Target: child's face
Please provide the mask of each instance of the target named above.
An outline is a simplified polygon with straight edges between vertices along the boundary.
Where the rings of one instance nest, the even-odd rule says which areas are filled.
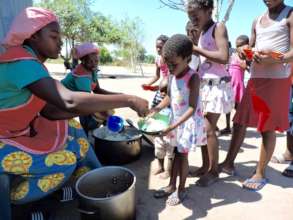
[[[164,45],[164,42],[160,41],[162,40],[157,40],[156,43],[156,48],[158,55],[160,55],[161,57],[162,53],[162,49]]]
[[[164,56],[164,61],[168,67],[169,70],[171,74],[177,76],[181,74],[188,66],[189,61],[190,63],[191,57],[192,56],[185,57],[187,58],[183,58],[180,56],[173,56],[169,58],[165,57]]]
[[[199,29],[203,29],[204,26],[210,21],[212,13],[212,9],[205,10],[201,9],[198,7],[191,6],[187,8],[187,10],[188,16],[191,22],[199,27]]]
[[[58,56],[61,50],[62,44],[60,30],[59,24],[56,22],[52,22],[46,26],[38,32],[32,36],[30,41],[33,45],[36,50],[37,50],[38,54],[45,58],[50,58],[54,59],[58,58]]]
[[[92,54],[89,54],[82,59],[82,63],[84,67],[88,70],[92,72],[96,70],[97,70],[98,65],[99,61],[99,57],[98,54],[94,53],[90,53]]]
[[[285,1],[283,0],[263,0],[263,1],[266,5],[268,8],[273,8],[279,5]]]

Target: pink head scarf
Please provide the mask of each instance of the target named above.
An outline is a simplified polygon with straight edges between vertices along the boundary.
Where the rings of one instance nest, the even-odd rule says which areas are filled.
[[[55,14],[52,12],[46,9],[34,7],[28,7],[22,11],[14,20],[10,28],[10,29],[2,43],[3,46],[7,48],[9,47],[18,46],[22,45],[24,41],[25,40],[29,38],[35,33],[44,27],[48,24],[52,22],[57,22],[57,18]]]
[[[99,49],[92,43],[86,42],[88,43],[84,43],[80,45],[75,48],[76,50],[76,57],[79,59],[87,55],[92,53],[96,53],[99,54]]]

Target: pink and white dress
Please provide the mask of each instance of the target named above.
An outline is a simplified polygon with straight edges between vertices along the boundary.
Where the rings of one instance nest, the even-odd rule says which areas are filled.
[[[231,57],[229,68],[229,72],[231,76],[231,82],[234,94],[234,100],[236,101],[234,102],[239,104],[241,100],[244,93],[245,88],[244,83],[244,71],[245,71],[242,67],[241,69],[241,64],[246,61],[240,59],[237,54],[238,53],[233,53]]]
[[[176,146],[179,153],[187,153],[190,151],[195,151],[196,146],[207,145],[207,138],[203,114],[200,97],[199,96],[196,109],[193,115],[171,132],[170,137],[172,146]],[[189,98],[190,94],[189,83],[190,78],[195,74],[197,74],[193,69],[189,69],[187,73],[181,78],[176,78],[175,76],[171,76],[170,85],[171,111],[172,109],[172,123],[176,122],[187,110],[189,107]]]
[[[234,99],[233,92],[230,80],[230,75],[226,69],[225,65],[208,60],[206,57],[200,56],[200,61],[199,73],[201,77],[201,94],[203,105],[203,111],[206,113],[227,114],[233,109],[234,105]],[[216,42],[214,38],[213,33],[218,23],[214,23],[206,32],[201,34],[199,41],[199,47],[211,51],[217,51],[218,49]]]

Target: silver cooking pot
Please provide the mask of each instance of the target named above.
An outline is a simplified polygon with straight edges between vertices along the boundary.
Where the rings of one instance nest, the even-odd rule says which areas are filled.
[[[135,188],[136,178],[133,172],[126,168],[117,166],[107,166],[105,167],[98,168],[87,173],[80,177],[76,183],[76,189],[79,201],[79,209],[83,220],[135,220]]]

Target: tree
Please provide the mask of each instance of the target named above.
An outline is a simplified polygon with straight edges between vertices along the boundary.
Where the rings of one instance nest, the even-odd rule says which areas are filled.
[[[186,5],[188,1],[189,0],[159,0],[163,5],[176,10],[186,11]],[[219,21],[222,10],[222,8],[224,0],[214,0],[214,10],[213,15],[216,21]],[[227,8],[225,12],[223,17],[222,22],[226,23],[229,19],[235,0],[227,0]]]
[[[76,42],[95,42],[101,45],[104,43],[121,43],[121,33],[116,24],[110,20],[110,18],[104,16],[100,13],[95,13],[91,11],[90,6],[92,4],[92,0],[41,0],[38,4],[39,6],[47,8],[55,12],[58,17],[62,32],[65,42],[66,49],[66,53],[65,57],[68,58],[70,49],[75,46]]]
[[[133,71],[136,72],[137,66],[137,65],[141,63],[141,61],[142,53],[144,57],[145,51],[145,50],[142,45],[143,28],[143,24],[141,20],[137,17],[134,19],[130,19],[126,17],[121,22],[120,30],[122,31],[122,39],[120,45],[121,49],[120,53],[125,60],[130,60],[130,65]]]

